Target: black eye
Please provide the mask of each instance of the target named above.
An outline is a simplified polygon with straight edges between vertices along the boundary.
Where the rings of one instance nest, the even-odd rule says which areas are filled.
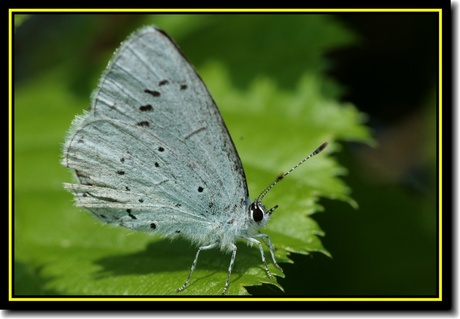
[[[262,205],[258,202],[251,203],[250,210],[252,218],[255,222],[260,222],[262,219],[263,221],[264,213],[264,209]]]

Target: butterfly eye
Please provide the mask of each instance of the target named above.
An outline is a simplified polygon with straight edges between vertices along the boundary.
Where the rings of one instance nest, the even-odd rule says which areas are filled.
[[[256,201],[250,205],[250,206],[249,210],[251,218],[256,222],[259,222],[263,220],[265,212],[265,207],[260,202]]]

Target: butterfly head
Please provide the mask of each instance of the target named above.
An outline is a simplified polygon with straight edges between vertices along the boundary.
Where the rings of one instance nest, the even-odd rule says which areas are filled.
[[[271,215],[276,208],[278,208],[278,204],[269,210],[266,209],[262,202],[258,199],[257,198],[254,202],[249,205],[249,216],[251,220],[252,220],[261,226],[265,225]]]

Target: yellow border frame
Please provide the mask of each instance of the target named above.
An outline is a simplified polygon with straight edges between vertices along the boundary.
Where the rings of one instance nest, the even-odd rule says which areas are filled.
[[[9,126],[8,130],[9,174],[8,178],[9,188],[8,197],[9,220],[8,249],[9,274],[8,287],[8,301],[268,301],[342,301],[346,302],[353,301],[442,301],[442,187],[442,70],[442,9],[217,9],[134,9],[14,9],[10,8],[8,17],[9,21],[9,55],[8,62],[9,92],[8,96],[9,110],[8,122]],[[117,12],[173,12],[206,13],[227,12],[234,13],[243,12],[262,13],[315,12],[394,12],[438,12],[439,20],[439,71],[438,104],[439,110],[438,129],[439,155],[438,159],[439,165],[438,169],[439,179],[438,183],[439,213],[438,219],[439,227],[438,232],[439,248],[439,272],[438,285],[439,297],[435,298],[346,298],[268,298],[246,297],[227,297],[223,298],[213,297],[160,297],[156,298],[148,297],[131,298],[117,297],[102,297],[42,298],[12,297],[13,286],[12,269],[13,262],[12,257],[12,233],[13,229],[12,220],[12,133],[12,96],[13,92],[12,83],[12,53],[13,13],[30,12],[80,12],[84,13]]]

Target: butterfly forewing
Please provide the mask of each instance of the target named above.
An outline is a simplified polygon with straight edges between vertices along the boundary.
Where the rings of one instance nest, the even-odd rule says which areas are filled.
[[[213,100],[199,76],[171,39],[156,27],[146,27],[135,33],[122,43],[110,62],[94,93],[90,111],[74,122],[64,149],[64,165],[74,169],[81,184],[86,186],[70,185],[66,186],[77,196],[77,204],[93,211],[100,217],[111,220],[116,216],[123,216],[124,226],[135,228],[148,227],[159,230],[160,226],[148,221],[157,221],[163,224],[181,223],[193,225],[193,221],[202,223],[211,222],[221,222],[231,215],[244,213],[248,195],[245,177],[241,162],[227,129]]]

